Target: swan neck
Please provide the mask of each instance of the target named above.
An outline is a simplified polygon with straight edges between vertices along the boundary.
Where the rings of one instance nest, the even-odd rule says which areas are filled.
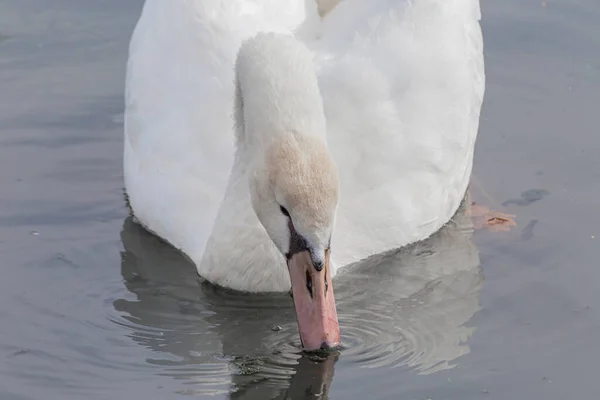
[[[286,135],[295,134],[314,136],[325,142],[326,123],[312,53],[306,46],[290,35],[270,33],[261,33],[243,43],[238,54],[236,65],[236,107],[235,114],[238,145],[255,150],[264,150],[273,142]]]

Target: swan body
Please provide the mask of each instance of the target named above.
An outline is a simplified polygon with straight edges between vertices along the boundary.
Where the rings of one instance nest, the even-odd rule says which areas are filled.
[[[479,0],[345,0],[338,4],[334,1],[294,0],[239,0],[219,1],[147,0],[131,40],[127,70],[124,157],[124,179],[131,207],[139,223],[191,257],[200,275],[213,283],[239,290],[257,292],[290,290],[290,275],[278,236],[286,221],[273,206],[261,214],[263,187],[269,179],[259,180],[286,164],[285,160],[268,168],[267,154],[303,154],[299,162],[310,166],[294,177],[312,177],[292,182],[292,177],[270,189],[289,199],[297,182],[306,182],[306,190],[325,199],[308,211],[289,211],[316,254],[331,248],[330,272],[365,258],[427,238],[448,222],[459,206],[469,183],[485,83]],[[248,62],[237,58],[241,48],[247,50]]]

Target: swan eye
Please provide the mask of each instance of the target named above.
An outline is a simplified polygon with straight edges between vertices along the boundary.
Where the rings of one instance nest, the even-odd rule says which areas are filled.
[[[286,208],[282,206],[280,206],[280,210],[283,215],[289,218],[290,216],[290,215]]]

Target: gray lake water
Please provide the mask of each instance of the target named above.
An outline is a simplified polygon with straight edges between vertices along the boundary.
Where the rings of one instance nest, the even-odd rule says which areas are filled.
[[[218,399],[446,399],[592,399],[599,395],[600,325],[600,157],[599,118],[600,85],[600,3],[596,0],[483,0],[487,85],[471,193],[472,200],[496,210],[516,215],[518,225],[507,233],[473,229],[473,220],[461,210],[452,223],[428,241],[372,261],[345,274],[335,282],[345,349],[324,361],[300,355],[292,304],[288,296],[248,296],[221,290],[200,281],[193,267],[181,255],[131,222],[124,202],[121,175],[123,88],[127,46],[142,0],[0,0],[0,399],[173,399],[188,395]]]

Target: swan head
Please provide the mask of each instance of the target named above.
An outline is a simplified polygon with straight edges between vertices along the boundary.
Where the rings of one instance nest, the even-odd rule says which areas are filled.
[[[274,243],[286,260],[291,282],[291,291],[296,311],[301,341],[305,350],[330,349],[340,344],[340,333],[331,278],[330,245],[338,199],[338,171],[326,145],[322,139],[292,132],[273,139],[266,147],[250,176],[250,190],[253,208],[263,226]]]

